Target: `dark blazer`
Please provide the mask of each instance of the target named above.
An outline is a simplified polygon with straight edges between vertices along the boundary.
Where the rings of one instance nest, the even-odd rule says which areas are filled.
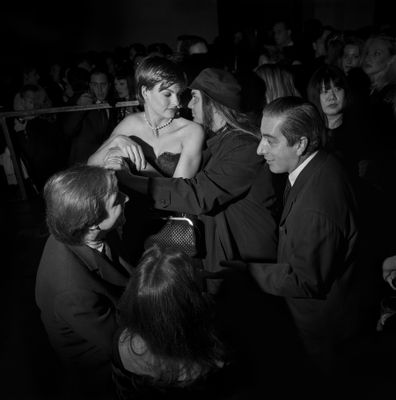
[[[203,155],[203,166],[193,179],[168,178],[150,178],[150,193],[154,201],[155,208],[163,210],[184,212],[198,215],[204,226],[206,253],[204,260],[205,269],[213,272],[220,270],[219,264],[220,260],[231,260],[235,258],[250,260],[275,260],[277,243],[277,224],[272,208],[275,203],[275,196],[271,174],[262,157],[257,156],[258,139],[254,136],[237,131],[223,130],[209,139]]]
[[[53,348],[65,365],[77,370],[81,368],[95,370],[110,369],[110,364],[112,348],[112,337],[117,327],[115,312],[117,302],[127,283],[129,275],[129,265],[122,260],[118,238],[113,232],[109,237],[109,243],[112,253],[113,264],[97,251],[87,246],[72,246],[61,243],[51,235],[48,239],[43,252],[37,274],[35,291],[36,295],[36,302],[41,312],[41,317]]]
[[[99,110],[81,111],[68,113],[63,118],[63,131],[65,135],[70,141],[70,153],[68,163],[72,165],[78,162],[86,162],[89,157],[95,152],[110,135],[117,122],[114,110],[108,110],[103,109]]]
[[[280,232],[277,264],[259,264],[251,265],[251,271],[262,289],[268,293],[280,296],[284,296],[301,335],[306,343],[315,351],[322,346],[339,343],[353,336],[359,328],[359,296],[367,296],[369,293],[360,293],[356,288],[356,284],[360,277],[357,268],[358,233],[357,218],[357,208],[354,191],[345,172],[336,159],[321,150],[308,164],[296,179],[285,204],[280,223]]]

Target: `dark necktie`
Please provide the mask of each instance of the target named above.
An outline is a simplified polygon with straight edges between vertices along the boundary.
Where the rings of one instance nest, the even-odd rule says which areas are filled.
[[[291,188],[292,187],[290,182],[288,178],[287,179],[287,180],[284,191],[283,198],[283,204],[285,205],[290,192]]]

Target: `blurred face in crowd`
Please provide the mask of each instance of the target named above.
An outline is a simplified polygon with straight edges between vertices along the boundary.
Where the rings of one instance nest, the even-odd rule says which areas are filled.
[[[343,52],[342,61],[342,67],[346,75],[353,68],[358,67],[360,64],[360,51],[359,46],[352,44],[347,44],[344,48]]]
[[[191,109],[194,122],[201,124],[203,123],[203,109],[202,96],[199,90],[192,89],[191,94],[192,98],[188,104],[188,107]]]
[[[379,38],[371,39],[367,42],[363,57],[362,67],[366,74],[372,77],[382,72],[386,71],[389,65],[392,61],[392,56],[386,42]]]
[[[289,145],[286,137],[282,134],[281,129],[283,122],[283,118],[279,116],[266,116],[264,113],[261,123],[261,127],[260,129],[262,137],[257,150],[257,154],[264,157],[272,173],[290,173],[298,166],[302,152],[306,148],[301,145],[302,141],[299,141],[293,145]]]
[[[178,84],[174,84],[168,87],[163,87],[163,83],[161,82],[155,85],[152,89],[148,89],[143,85],[142,91],[143,99],[144,97],[146,107],[148,107],[150,111],[150,116],[153,113],[161,117],[170,119],[175,117],[175,115],[178,111],[179,103],[179,95],[181,91],[181,86]]]
[[[291,38],[291,32],[288,28],[287,30],[285,25],[283,22],[279,22],[274,25],[273,30],[274,40],[276,44],[276,45],[281,46],[281,47],[286,45],[290,42]]]
[[[39,84],[40,76],[36,69],[32,69],[32,70],[24,74],[24,82],[25,86],[27,84],[37,85]]]
[[[98,101],[102,102],[106,100],[109,90],[109,84],[108,79],[106,75],[102,73],[97,73],[99,74],[94,74],[91,76],[90,83],[90,88],[92,92]]]
[[[325,87],[323,83],[320,95],[320,103],[323,111],[326,115],[331,116],[337,115],[341,113],[343,109],[344,105],[345,97],[345,89],[335,86],[333,82],[331,82],[329,87]]]
[[[128,83],[126,79],[119,78],[121,79],[116,78],[114,81],[114,87],[116,91],[119,98],[126,98],[129,96],[129,92]]]

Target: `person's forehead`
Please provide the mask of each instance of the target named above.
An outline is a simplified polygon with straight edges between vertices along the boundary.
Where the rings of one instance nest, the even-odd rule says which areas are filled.
[[[274,25],[273,30],[277,32],[283,32],[287,31],[286,26],[284,22],[279,22]]]
[[[260,130],[262,135],[269,136],[275,136],[278,134],[280,134],[279,131],[283,121],[283,118],[279,116],[267,116],[264,114],[262,118]]]
[[[107,76],[105,74],[99,73],[101,74],[96,74],[92,75],[90,80],[92,84],[93,83],[107,83],[108,81]]]
[[[347,44],[344,49],[344,52],[350,52],[348,53],[355,52],[359,52],[359,46],[354,44]]]
[[[153,87],[155,88],[159,91],[163,91],[166,90],[174,93],[178,93],[181,89],[181,86],[177,83],[173,84],[169,86],[163,82],[159,82]]]

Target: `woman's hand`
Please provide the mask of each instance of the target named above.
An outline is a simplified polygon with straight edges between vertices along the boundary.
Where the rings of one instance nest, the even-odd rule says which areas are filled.
[[[141,146],[136,143],[128,137],[123,135],[118,135],[112,140],[112,145],[116,147],[121,151],[123,156],[129,158],[134,165],[137,171],[145,170],[146,166],[146,160],[143,153]]]
[[[382,266],[383,275],[383,279],[388,283],[393,290],[396,290],[396,285],[395,287],[396,279],[396,256],[392,256],[385,259]]]
[[[124,158],[120,155],[119,149],[114,148],[116,149],[110,149],[104,160],[104,165],[103,163],[104,168],[109,169],[115,170],[116,171],[120,171],[124,170],[128,172],[129,174],[129,167],[127,163]]]

